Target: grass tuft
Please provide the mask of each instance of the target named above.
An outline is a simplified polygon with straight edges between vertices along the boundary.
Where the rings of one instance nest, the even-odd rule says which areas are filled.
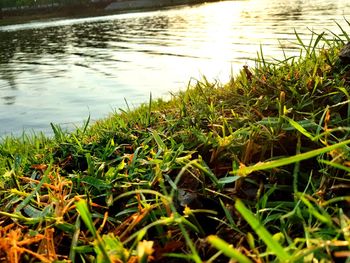
[[[240,73],[227,84],[205,80],[190,83],[186,91],[175,93],[170,101],[150,98],[148,103],[134,109],[121,110],[108,118],[90,124],[90,116],[82,127],[68,134],[57,125],[51,124],[55,136],[49,138],[41,134],[36,135],[4,138],[0,144],[0,262],[166,262],[229,262],[328,262],[349,261],[350,239],[350,176],[350,109],[349,104],[350,68],[337,58],[341,48],[349,39],[346,29],[340,28],[342,34],[328,33],[315,34],[307,44],[296,32],[296,41],[301,48],[300,57],[285,58],[281,61],[266,59],[261,48],[255,68],[244,67]]]

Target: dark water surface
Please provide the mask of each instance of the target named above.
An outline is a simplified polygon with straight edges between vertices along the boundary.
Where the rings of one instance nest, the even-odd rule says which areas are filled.
[[[226,1],[153,12],[127,14],[85,19],[64,19],[0,27],[0,136],[11,133],[18,135],[24,130],[50,132],[49,123],[53,122],[67,126],[80,125],[90,114],[92,119],[105,118],[113,109],[125,108],[124,97],[132,106],[146,101],[151,91],[154,97],[168,97],[170,92],[185,89],[191,77],[198,78],[203,74],[210,79],[218,79],[224,82],[228,80],[231,71],[235,72],[245,64],[254,65],[253,60],[262,44],[266,56],[282,58],[282,46],[289,57],[300,53],[295,47],[294,27],[304,39],[310,39],[311,30],[320,33],[327,30],[341,33],[334,20],[341,24],[350,34],[350,29],[343,17],[350,19],[350,1],[338,0],[303,1],[295,0],[247,0],[245,1]]]

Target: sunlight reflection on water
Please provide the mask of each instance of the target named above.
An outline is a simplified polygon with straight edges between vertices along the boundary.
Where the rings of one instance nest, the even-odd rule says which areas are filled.
[[[312,30],[319,33],[328,29],[340,33],[334,20],[346,28],[346,23],[343,17],[350,17],[350,5],[347,1],[249,0],[245,1],[227,1],[159,11],[108,16],[92,18],[55,20],[0,27],[0,135],[11,132],[17,135],[24,129],[50,133],[49,123],[80,123],[91,114],[92,119],[104,117],[114,109],[121,107],[125,108],[124,97],[132,106],[147,101],[150,91],[154,97],[169,97],[169,93],[186,88],[191,77],[200,79],[203,73],[209,80],[218,79],[225,83],[229,78],[231,71],[236,72],[245,64],[253,66],[257,54],[262,44],[265,56],[283,59],[282,46],[288,56],[299,55],[295,42],[294,27],[304,40],[309,40]]]

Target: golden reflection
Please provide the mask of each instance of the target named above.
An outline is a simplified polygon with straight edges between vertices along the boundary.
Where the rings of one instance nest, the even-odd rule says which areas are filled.
[[[250,42],[254,42],[255,37],[255,33],[250,30],[242,30],[241,18],[242,14],[250,3],[246,1],[224,1],[218,3],[205,5],[195,10],[187,10],[190,17],[187,21],[186,36],[184,46],[195,46],[192,50],[192,55],[202,59],[190,60],[185,65],[189,77],[200,77],[204,75],[210,79],[218,79],[223,82],[227,81],[230,76],[231,71],[236,72],[245,64],[251,63],[249,58],[252,53],[255,54],[258,49],[260,43],[258,39],[254,45]],[[200,32],[197,32],[193,25],[199,22],[201,23]],[[200,40],[196,42],[192,41],[198,33]]]

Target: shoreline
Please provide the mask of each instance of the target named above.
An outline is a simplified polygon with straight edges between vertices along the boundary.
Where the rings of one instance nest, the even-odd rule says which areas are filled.
[[[79,18],[100,16],[118,14],[138,12],[144,12],[158,10],[162,10],[178,6],[189,6],[212,2],[218,2],[222,0],[167,0],[157,4],[142,0],[126,0],[128,1],[116,2],[104,2],[85,5],[80,5],[64,6],[49,8],[39,9],[21,10],[1,11],[0,20],[0,26],[3,26],[15,24],[20,24],[36,20],[41,20],[59,18],[63,17],[66,18]]]

